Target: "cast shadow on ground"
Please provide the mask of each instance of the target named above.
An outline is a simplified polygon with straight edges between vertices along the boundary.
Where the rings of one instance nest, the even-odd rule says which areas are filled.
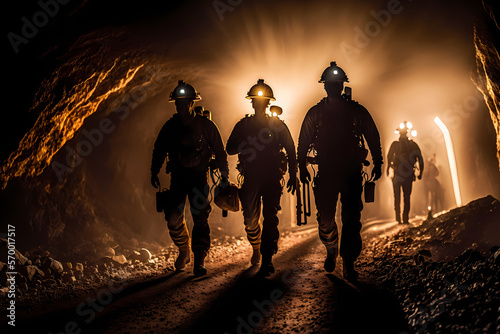
[[[53,309],[47,309],[42,314],[35,316],[28,316],[26,319],[18,318],[16,324],[16,330],[25,331],[36,330],[36,332],[65,332],[65,328],[69,323],[73,322],[81,329],[85,332],[89,328],[94,328],[96,324],[101,322],[100,319],[104,312],[108,312],[112,309],[108,306],[125,297],[131,296],[147,289],[158,285],[178,275],[180,272],[173,272],[160,277],[135,283],[133,280],[125,280],[108,286],[104,286],[93,291],[87,295],[76,299],[55,305]],[[94,307],[101,311],[94,312],[95,318],[88,325],[86,321],[90,316],[90,310]],[[192,280],[193,277],[187,277],[176,284],[184,284],[186,280]],[[100,295],[105,302],[103,306],[98,301]],[[91,306],[95,303],[98,306]]]
[[[272,316],[273,310],[290,288],[290,285],[286,282],[294,275],[284,268],[277,268],[278,272],[267,278],[262,278],[257,275],[258,267],[250,267],[242,272],[235,283],[220,297],[211,305],[208,306],[204,314],[195,320],[192,326],[191,326],[182,333],[200,333],[204,332],[217,333],[252,333],[253,330],[263,324],[266,317]],[[311,240],[293,247],[281,256],[286,259],[285,263],[294,263],[295,258],[293,254],[316,243],[316,239],[312,238]]]
[[[333,315],[331,333],[372,333],[397,334],[408,330],[406,322],[401,308],[395,296],[387,290],[381,288],[370,282],[359,281],[350,283],[331,274],[326,274],[334,286],[337,305],[331,305],[335,311]]]

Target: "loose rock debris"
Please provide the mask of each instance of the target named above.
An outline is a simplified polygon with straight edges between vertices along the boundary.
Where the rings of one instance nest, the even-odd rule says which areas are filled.
[[[435,216],[432,220],[416,219],[410,225],[398,226],[395,232],[384,236],[365,238],[363,254],[357,263],[363,278],[389,291],[397,298],[411,333],[500,333],[500,245],[492,230],[496,230],[500,219],[500,206],[498,200],[491,197],[485,197],[460,208]],[[112,246],[95,263],[59,261],[48,252],[16,253],[16,264],[18,273],[16,277],[16,300],[18,312],[25,315],[55,309],[65,302],[80,300],[110,285],[146,281],[173,273],[177,250],[171,246],[157,252],[151,252],[147,249],[125,250],[119,253]],[[235,255],[245,251],[248,242],[242,237],[221,237],[213,240],[208,262],[216,267],[218,263],[227,263],[229,254]],[[315,277],[323,274],[320,255],[313,264],[306,262],[301,274],[306,284],[296,287],[297,291],[319,290]],[[300,332],[300,316],[294,319],[275,313],[274,318],[284,320],[271,325],[284,332],[289,328]],[[7,266],[0,262],[0,303],[4,311],[7,304]],[[292,232],[285,232],[280,242],[297,245],[301,243],[302,235]],[[325,311],[320,307],[307,307],[311,319],[321,319]],[[297,304],[302,308],[317,304],[316,294],[308,294],[308,299]],[[317,327],[323,331],[335,325],[329,322]],[[6,247],[6,240],[0,240],[0,248]],[[158,324],[167,322],[159,318]],[[219,274],[225,276],[226,272]]]

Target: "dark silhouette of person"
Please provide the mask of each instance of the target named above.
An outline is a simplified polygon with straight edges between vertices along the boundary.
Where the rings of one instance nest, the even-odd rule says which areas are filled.
[[[408,137],[408,131],[412,124],[404,121],[397,130],[400,135],[399,140],[392,143],[387,154],[387,173],[388,177],[391,167],[394,171],[392,180],[394,195],[394,205],[396,220],[398,223],[409,224],[410,200],[412,189],[412,185],[415,180],[415,168],[418,161],[419,171],[418,180],[422,179],[422,174],[424,170],[424,163],[420,149],[418,145],[413,140]],[[401,191],[402,189],[404,206],[403,210],[402,221],[401,220],[401,210],[400,205]]]
[[[441,184],[438,179],[440,173],[438,168],[436,164],[436,155],[433,153],[433,157],[428,160],[426,164],[426,168],[424,173],[423,178],[427,199],[428,206],[435,212],[439,212],[444,208],[443,203],[443,198],[444,190]]]
[[[208,220],[211,207],[207,199],[209,192],[209,188],[207,180],[209,164],[213,155],[221,175],[221,183],[226,184],[229,175],[227,157],[219,131],[215,123],[200,113],[196,113],[193,107],[195,102],[201,100],[200,96],[191,85],[179,80],[178,86],[170,93],[170,102],[175,102],[177,112],[164,125],[159,133],[154,146],[151,167],[151,183],[156,188],[160,187],[158,174],[166,158],[168,158],[166,169],[167,173],[171,173],[170,194],[169,202],[164,212],[170,235],[174,243],[179,249],[179,254],[175,262],[175,268],[182,271],[190,261],[191,249],[194,256],[193,273],[197,276],[204,276],[207,272],[204,261],[210,247],[210,231]],[[186,196],[189,201],[190,209],[194,224],[190,238],[184,215]]]
[[[309,110],[304,118],[300,132],[298,147],[298,160],[301,182],[307,184],[312,180],[307,168],[307,156],[311,152],[316,155],[315,159],[318,165],[318,172],[314,180],[313,187],[315,198],[320,239],[326,248],[327,254],[323,268],[328,272],[334,271],[338,254],[338,231],[335,219],[337,201],[340,193],[342,228],[340,254],[343,259],[343,275],[347,280],[357,280],[358,274],[354,267],[355,261],[361,253],[362,243],[360,234],[361,226],[361,213],[363,206],[361,196],[363,189],[363,165],[369,164],[366,159],[368,151],[365,147],[365,139],[371,152],[374,165],[371,177],[377,181],[381,175],[382,156],[379,132],[370,114],[365,107],[350,99],[349,94],[342,94],[345,82],[349,82],[346,73],[332,61],[330,66],[325,69],[319,82],[323,83],[327,96]]]
[[[297,179],[296,175],[297,169],[295,147],[289,130],[285,123],[278,118],[267,115],[266,110],[271,100],[275,100],[272,89],[261,78],[249,91],[246,98],[250,99],[255,113],[245,117],[236,124],[227,142],[226,149],[229,155],[238,154],[239,162],[237,167],[244,179],[239,194],[247,237],[253,249],[251,264],[255,266],[259,264],[262,255],[262,261],[259,273],[265,277],[275,272],[271,257],[278,251],[279,230],[278,225],[279,221],[277,214],[280,209],[280,199],[282,192],[282,180],[288,165],[289,177],[287,187],[289,192],[295,193]],[[262,229],[259,223],[261,208],[262,203],[263,218]]]

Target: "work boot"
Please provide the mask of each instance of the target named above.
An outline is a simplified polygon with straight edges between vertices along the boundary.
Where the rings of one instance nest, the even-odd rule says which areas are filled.
[[[191,252],[189,248],[180,248],[179,250],[179,254],[174,264],[175,267],[177,271],[182,271],[190,261],[191,256]]]
[[[324,270],[330,273],[334,271],[336,266],[336,261],[338,254],[338,249],[336,248],[334,249],[327,249],[327,256],[324,263]]]
[[[195,252],[194,257],[194,263],[193,272],[196,277],[198,277],[203,276],[207,274],[207,270],[205,266],[204,265],[204,261],[207,254],[207,252],[205,251],[201,251],[199,252]]]
[[[252,266],[255,266],[259,264],[261,260],[261,256],[260,249],[258,248],[254,248],[253,250],[253,254],[251,258],[250,262]]]
[[[343,277],[347,280],[353,282],[351,281],[356,281],[359,276],[359,273],[355,270],[354,265],[354,261],[344,259],[343,262]]]
[[[262,256],[262,263],[259,271],[259,275],[263,277],[267,277],[271,275],[271,274],[275,272],[275,269],[272,263],[272,254],[268,253],[263,253]]]

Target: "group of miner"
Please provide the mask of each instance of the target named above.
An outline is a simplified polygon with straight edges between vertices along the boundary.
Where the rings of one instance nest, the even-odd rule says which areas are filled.
[[[342,257],[344,279],[352,281],[359,277],[354,264],[362,251],[361,222],[363,183],[368,180],[375,181],[381,177],[383,160],[380,137],[376,124],[367,109],[344,93],[344,84],[349,81],[346,73],[333,61],[322,73],[320,81],[328,95],[307,111],[301,126],[297,150],[287,125],[277,116],[268,114],[270,102],[275,100],[272,88],[261,79],[249,89],[247,96],[255,112],[241,119],[234,127],[225,146],[219,131],[210,114],[194,104],[201,99],[200,94],[190,85],[181,80],[170,95],[170,102],[175,103],[176,112],[162,127],[154,145],[151,169],[151,184],[161,190],[158,174],[166,160],[165,171],[171,175],[168,203],[163,209],[171,240],[180,251],[174,265],[177,271],[184,270],[193,255],[193,272],[196,277],[206,275],[205,259],[211,245],[208,219],[211,209],[209,174],[216,170],[218,189],[235,188],[242,209],[244,225],[248,240],[253,250],[250,260],[252,266],[259,266],[258,275],[266,277],[274,273],[273,256],[278,252],[280,199],[283,192],[285,175],[288,171],[287,191],[300,197],[299,187],[312,185],[317,211],[319,237],[326,249],[324,268],[326,272],[334,272],[338,255]],[[400,139],[391,145],[387,158],[387,174],[392,167],[396,220],[401,223],[408,223],[411,193],[417,162],[419,172],[418,179],[422,177],[424,164],[417,144],[407,136],[407,124],[399,129]],[[229,181],[228,155],[238,155],[238,187]],[[186,196],[189,202],[193,223],[192,232],[188,230],[184,214]],[[336,206],[340,194],[342,225],[340,243],[336,219]],[[370,152],[373,165],[369,178],[362,168],[369,165],[368,154]],[[312,179],[308,169],[309,164],[317,164],[317,171]],[[404,199],[402,220],[400,210],[400,193],[402,188]],[[261,209],[263,218],[260,224]]]

